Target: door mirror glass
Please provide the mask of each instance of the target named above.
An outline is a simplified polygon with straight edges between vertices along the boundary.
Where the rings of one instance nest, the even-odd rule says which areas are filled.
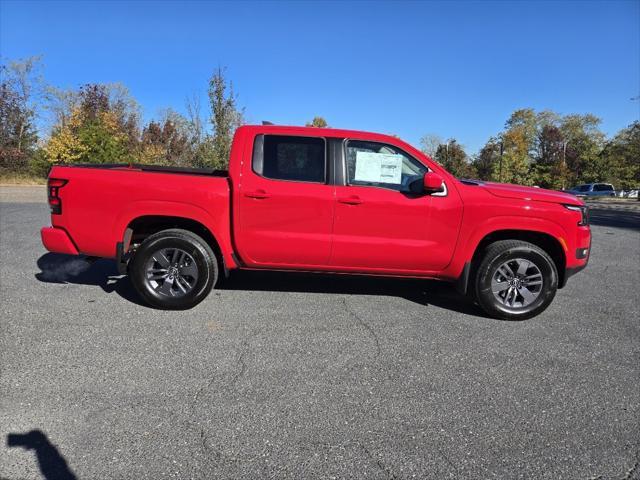
[[[425,172],[423,179],[423,184],[424,192],[429,194],[434,193],[443,192],[444,188],[443,184],[444,180],[442,176],[434,172]]]

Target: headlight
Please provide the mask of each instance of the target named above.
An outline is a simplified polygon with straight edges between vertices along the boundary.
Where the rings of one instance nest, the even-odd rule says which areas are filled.
[[[589,224],[589,210],[587,206],[580,206],[574,205],[564,204],[564,207],[572,211],[580,212],[581,216],[581,220],[578,223],[579,226],[585,226]]]

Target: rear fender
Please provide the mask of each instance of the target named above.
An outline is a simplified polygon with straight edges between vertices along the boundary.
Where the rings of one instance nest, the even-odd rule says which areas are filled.
[[[218,244],[224,259],[225,264],[232,269],[236,264],[232,257],[232,253],[230,237],[229,212],[228,206],[216,211],[214,216],[204,209],[195,205],[181,202],[163,201],[140,201],[129,204],[117,218],[113,227],[119,243],[125,238],[127,226],[137,218],[148,216],[180,217],[198,222],[207,228]]]

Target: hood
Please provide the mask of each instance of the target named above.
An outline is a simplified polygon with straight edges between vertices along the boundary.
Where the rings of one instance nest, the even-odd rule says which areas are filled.
[[[499,197],[516,199],[542,201],[544,202],[582,205],[585,204],[574,195],[557,191],[539,188],[510,184],[485,182],[484,187],[492,194]]]

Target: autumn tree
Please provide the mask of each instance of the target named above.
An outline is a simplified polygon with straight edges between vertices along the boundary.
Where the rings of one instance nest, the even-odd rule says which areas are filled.
[[[63,117],[64,123],[55,126],[45,149],[50,162],[114,163],[135,161],[139,136],[137,108],[125,88],[118,85],[87,84],[79,90],[69,112]]]
[[[189,136],[189,121],[178,113],[168,108],[163,114],[164,119],[160,121],[152,121],[143,128],[140,143],[140,151],[139,162],[145,164],[151,164],[185,166],[192,165],[193,156],[192,147]]]
[[[36,150],[38,138],[35,124],[37,115],[38,98],[42,83],[39,73],[40,63],[39,57],[32,57],[25,60],[13,61],[0,65],[0,170],[26,171]]]
[[[531,109],[521,109],[513,112],[505,125],[505,129],[500,136],[501,146],[502,146],[501,165],[498,180],[502,182],[529,185],[531,181],[529,173],[533,154],[535,152],[536,130],[536,117],[535,112]]]
[[[327,122],[324,118],[320,116],[317,116],[313,118],[311,122],[306,123],[306,127],[326,128],[328,127],[328,123]]]
[[[559,189],[567,188],[569,181],[569,170],[566,164],[566,142],[560,129],[552,124],[546,124],[540,129],[537,140],[538,148],[538,152],[532,170],[532,177],[535,184],[544,188]]]

